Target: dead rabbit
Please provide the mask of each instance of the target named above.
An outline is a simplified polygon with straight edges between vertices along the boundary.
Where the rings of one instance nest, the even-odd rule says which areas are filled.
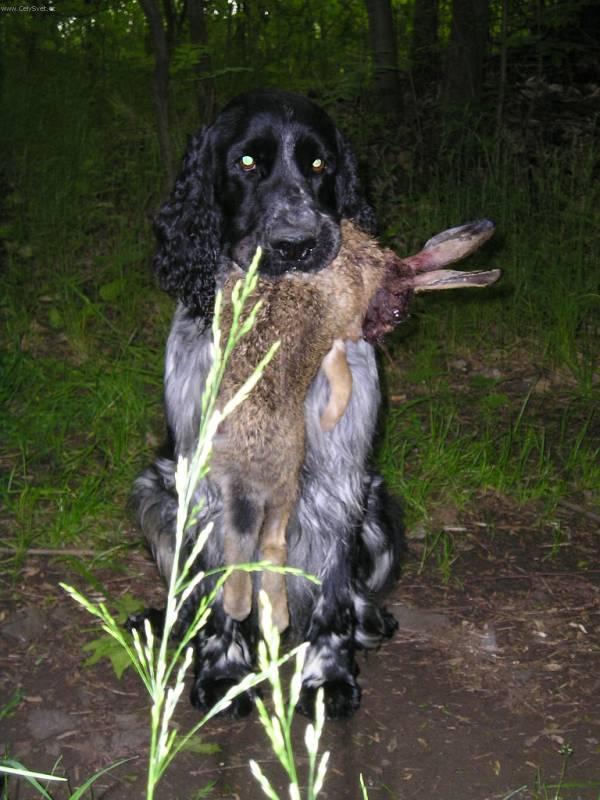
[[[233,351],[220,388],[219,405],[224,405],[246,380],[252,368],[276,340],[280,341],[279,350],[246,400],[221,425],[213,442],[212,475],[222,493],[224,513],[224,555],[226,565],[249,563],[258,557],[280,567],[287,563],[286,526],[296,500],[300,469],[305,453],[304,401],[310,384],[321,368],[330,383],[330,397],[321,415],[321,428],[330,433],[345,412],[352,393],[352,376],[346,360],[344,341],[364,337],[374,342],[406,317],[413,294],[452,288],[489,286],[499,278],[501,271],[455,272],[444,267],[471,254],[493,234],[494,226],[489,220],[481,220],[445,231],[429,240],[420,252],[403,260],[348,222],[343,222],[341,251],[328,267],[316,273],[287,273],[279,278],[260,278],[251,301],[262,300],[254,326]],[[234,620],[243,620],[251,613],[252,585],[250,573],[239,570],[232,573],[224,585],[224,609]],[[262,586],[270,598],[275,626],[283,632],[289,621],[284,574],[266,570],[261,575]],[[226,336],[232,324],[231,290],[243,272],[235,267],[224,282],[221,327]]]

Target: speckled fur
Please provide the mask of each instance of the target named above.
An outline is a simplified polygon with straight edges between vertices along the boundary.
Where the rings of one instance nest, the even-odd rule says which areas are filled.
[[[178,301],[167,344],[165,378],[165,407],[172,449],[169,456],[156,459],[135,481],[133,500],[139,523],[164,578],[171,575],[177,506],[174,476],[178,457],[194,454],[201,420],[201,396],[214,355],[211,328],[217,272],[224,259],[238,257],[241,248],[252,255],[257,245],[268,245],[272,223],[286,217],[294,227],[296,212],[310,210],[316,219],[317,246],[303,263],[278,264],[271,248],[268,274],[317,271],[327,265],[338,251],[340,221],[351,218],[361,229],[375,231],[375,216],[362,191],[352,148],[324,112],[308,100],[275,89],[248,93],[233,100],[213,122],[190,139],[174,189],[161,209],[155,224],[158,244],[153,266],[161,286]],[[288,524],[287,563],[321,579],[319,586],[291,575],[286,579],[290,620],[289,637],[310,642],[299,707],[311,714],[316,687],[323,686],[328,716],[348,716],[359,706],[360,690],[357,681],[356,648],[375,647],[394,632],[394,620],[379,604],[378,594],[395,576],[401,550],[402,528],[400,512],[369,465],[380,400],[377,366],[373,346],[362,340],[345,345],[354,388],[344,416],[328,434],[319,423],[330,395],[327,377],[320,369],[305,397],[306,456],[300,472],[299,495]],[[255,613],[241,623],[225,613],[220,592],[207,623],[195,639],[195,675],[191,692],[192,703],[205,710],[234,683],[254,668],[257,622]],[[220,490],[210,474],[198,482],[193,501],[203,503],[197,523],[187,530],[186,553],[208,523],[213,528],[193,570],[205,572],[224,566],[224,501]],[[268,171],[244,175],[231,167],[255,137],[267,142],[272,158]],[[298,163],[296,143],[312,141],[329,160],[329,169],[318,177]],[[189,602],[180,622],[185,626],[193,616],[199,596],[210,592],[216,578],[206,576]],[[248,713],[252,698],[243,694],[232,703],[232,715]]]

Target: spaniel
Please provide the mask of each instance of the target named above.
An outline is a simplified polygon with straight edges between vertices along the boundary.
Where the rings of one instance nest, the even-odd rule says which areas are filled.
[[[159,458],[135,482],[134,497],[139,523],[163,576],[168,579],[172,564],[177,506],[174,475],[178,456],[190,456],[196,446],[200,422],[202,392],[212,358],[211,326],[218,273],[230,259],[245,269],[258,246],[264,250],[259,270],[269,276],[320,270],[331,262],[340,248],[340,222],[347,218],[367,232],[374,232],[375,215],[363,196],[352,150],[326,113],[309,99],[282,91],[261,89],[238,96],[226,106],[214,122],[191,138],[171,196],[161,209],[155,224],[158,242],[154,264],[160,285],[178,301],[167,344],[165,379],[166,415],[173,452],[170,458]],[[360,704],[356,650],[375,648],[395,631],[396,622],[380,604],[381,595],[395,577],[402,549],[401,515],[380,477],[370,466],[380,400],[378,372],[373,345],[363,340],[345,345],[354,388],[346,412],[332,431],[323,431],[319,418],[327,403],[329,386],[322,370],[313,381],[305,399],[306,451],[301,469],[299,493],[287,527],[287,563],[319,578],[319,586],[295,575],[286,578],[291,636],[309,642],[298,709],[311,716],[318,687],[323,687],[327,715],[332,719],[350,716]],[[208,709],[252,669],[259,619],[255,612],[242,622],[227,615],[220,596],[195,643],[195,674],[191,701],[199,708]],[[196,501],[205,501],[195,527],[189,533],[188,547],[210,521],[214,526],[196,567],[207,571],[224,565],[223,497],[209,475],[196,486]],[[252,692],[237,697],[230,710],[240,717],[252,710]],[[200,586],[208,592],[208,578]]]

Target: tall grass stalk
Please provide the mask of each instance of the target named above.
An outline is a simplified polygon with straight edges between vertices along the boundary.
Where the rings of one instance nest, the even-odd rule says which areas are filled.
[[[227,708],[236,696],[248,690],[274,673],[282,663],[300,652],[299,648],[280,658],[273,638],[269,648],[262,647],[259,672],[247,676],[233,688],[186,734],[180,734],[173,724],[174,713],[184,688],[184,680],[192,661],[194,638],[207,621],[212,603],[221,587],[232,571],[232,567],[222,570],[211,592],[200,597],[193,621],[170,652],[171,637],[185,603],[207,574],[201,571],[192,576],[192,569],[210,533],[210,525],[205,528],[185,558],[183,554],[187,531],[196,523],[201,506],[192,504],[197,484],[208,472],[213,437],[219,425],[247,396],[276,352],[279,343],[273,345],[234,397],[221,409],[217,407],[219,386],[231,352],[240,340],[253,327],[260,300],[243,319],[244,307],[256,286],[260,250],[253,261],[243,282],[237,283],[232,296],[233,322],[226,342],[222,344],[219,323],[222,297],[217,298],[214,327],[214,357],[202,399],[202,420],[197,448],[191,459],[180,458],[176,469],[175,484],[179,500],[171,575],[169,581],[163,634],[158,644],[147,619],[143,637],[134,629],[132,639],[119,625],[103,603],[95,605],[72,587],[61,583],[65,590],[90,613],[101,620],[103,629],[123,647],[151,697],[151,733],[146,798],[152,800],[157,786],[165,771],[188,741],[214,716]]]
[[[264,640],[259,643],[258,654],[258,668],[266,674],[272,689],[273,710],[271,714],[260,697],[256,701],[261,723],[269,739],[272,749],[288,778],[288,795],[291,800],[301,800],[302,796],[300,787],[292,737],[292,722],[300,695],[302,680],[302,671],[307,647],[307,643],[297,648],[295,670],[291,681],[288,702],[285,702],[278,666],[280,659],[280,636],[272,621],[270,602],[267,595],[261,590],[260,599],[264,629]],[[323,689],[318,689],[315,708],[315,722],[307,725],[304,738],[308,759],[308,777],[305,796],[306,800],[315,800],[323,787],[329,758],[329,751],[323,753],[317,764],[318,750],[325,719]],[[249,767],[269,800],[281,800],[279,795],[256,761],[251,760]]]
[[[362,773],[360,775],[360,782],[361,792],[363,800],[368,800],[368,794],[367,790]]]

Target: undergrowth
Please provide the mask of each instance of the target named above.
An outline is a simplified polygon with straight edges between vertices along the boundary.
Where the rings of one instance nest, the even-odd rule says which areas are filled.
[[[150,219],[159,201],[160,173],[152,110],[141,75],[135,71],[97,93],[65,63],[42,82],[5,81],[3,103],[10,110],[2,138],[0,232],[4,270],[1,320],[3,428],[1,499],[12,521],[7,546],[18,553],[29,547],[57,547],[85,541],[92,549],[108,548],[120,540],[130,520],[124,511],[129,485],[163,438],[161,402],[162,355],[173,305],[155,289],[149,266],[153,245]],[[490,487],[522,500],[545,497],[552,503],[563,493],[585,493],[597,503],[599,486],[597,420],[590,411],[597,396],[598,310],[597,260],[600,199],[593,147],[574,140],[570,148],[540,148],[529,169],[521,155],[493,142],[478,141],[476,155],[465,165],[451,152],[442,154],[425,182],[410,178],[402,191],[397,176],[403,170],[399,147],[379,149],[369,177],[386,240],[401,253],[415,252],[431,234],[474,217],[489,216],[496,221],[497,235],[467,266],[502,267],[505,276],[497,288],[478,293],[446,293],[418,301],[413,321],[386,343],[394,365],[387,369],[391,394],[400,391],[408,399],[391,405],[378,458],[391,487],[402,495],[413,518],[423,517],[432,502],[467,503],[476,491]],[[558,406],[552,389],[543,398],[504,386],[505,374],[490,384],[472,385],[470,373],[450,383],[448,365],[454,357],[493,365],[498,358],[529,371],[535,380],[544,370],[565,374]],[[182,145],[194,122],[181,115],[173,138]],[[378,126],[363,119],[359,139],[366,142]],[[544,412],[558,408],[560,419],[547,419]],[[398,363],[406,373],[396,376]]]
[[[524,384],[509,394],[502,390],[501,380],[492,380],[487,387],[462,375],[449,383],[444,375],[414,384],[398,379],[404,391],[397,404],[388,410],[379,451],[379,463],[392,490],[403,497],[409,513],[409,522],[426,517],[431,505],[447,502],[461,509],[477,495],[490,490],[513,498],[519,503],[542,500],[549,512],[563,496],[580,492],[594,498],[600,485],[600,441],[590,433],[598,423],[593,406],[572,391],[560,399],[552,398],[552,415],[547,415],[548,395],[534,393],[535,371]]]

